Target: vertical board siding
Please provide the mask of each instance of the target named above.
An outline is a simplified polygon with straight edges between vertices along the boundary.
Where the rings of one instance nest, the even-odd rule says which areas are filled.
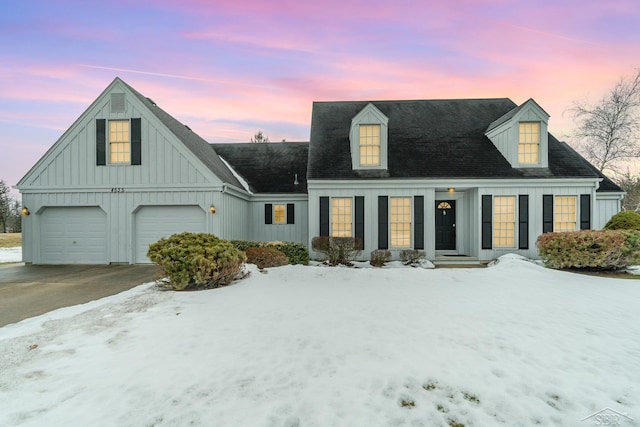
[[[309,236],[308,227],[308,201],[281,202],[274,199],[272,203],[252,201],[254,202],[248,202],[248,208],[251,212],[250,227],[246,227],[249,231],[243,239],[257,241],[287,241],[296,242],[307,245]],[[265,205],[271,206],[274,204],[287,204],[288,219],[293,219],[293,223],[278,224],[274,223],[265,223],[265,218],[267,211]],[[288,217],[293,213],[293,218]]]

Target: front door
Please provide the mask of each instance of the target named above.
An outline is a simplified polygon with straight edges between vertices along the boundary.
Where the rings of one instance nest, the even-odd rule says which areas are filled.
[[[436,235],[435,242],[435,250],[456,250],[456,226],[455,221],[456,217],[455,210],[455,200],[439,200],[435,202],[436,207],[435,226],[435,231]]]

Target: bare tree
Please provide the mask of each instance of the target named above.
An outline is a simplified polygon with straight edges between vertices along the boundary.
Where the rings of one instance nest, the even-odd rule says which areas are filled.
[[[269,142],[269,138],[268,137],[264,135],[262,131],[258,131],[251,140],[252,143],[267,143]]]
[[[607,170],[618,173],[618,162],[640,157],[640,69],[636,69],[636,75],[630,79],[622,78],[609,93],[604,96],[598,103],[592,104],[586,100],[576,101],[570,110],[577,121],[577,127],[574,136],[580,140],[578,150],[593,164],[601,171]]]
[[[7,232],[7,227],[11,213],[11,204],[12,200],[10,196],[10,189],[7,185],[4,180],[0,180],[0,225],[2,228],[2,232],[5,233]]]

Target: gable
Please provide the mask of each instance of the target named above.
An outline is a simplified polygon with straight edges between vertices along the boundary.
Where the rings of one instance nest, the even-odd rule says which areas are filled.
[[[162,120],[162,114],[170,117],[149,100],[138,93],[117,77],[18,183],[20,190],[31,188],[45,188],[112,187],[122,185],[136,185],[144,187],[155,187],[173,185],[220,185],[222,181],[209,165],[205,164],[186,142],[190,139],[185,133],[193,133],[172,117],[175,130],[168,126],[170,119]],[[108,164],[100,154],[100,131],[113,120],[140,124],[140,137],[139,150],[135,154],[132,143],[131,161],[124,164]],[[203,139],[204,148],[213,156],[218,157]],[[177,129],[178,125],[185,129],[182,136]],[[193,134],[192,139],[200,138]],[[153,106],[159,111],[152,111]]]

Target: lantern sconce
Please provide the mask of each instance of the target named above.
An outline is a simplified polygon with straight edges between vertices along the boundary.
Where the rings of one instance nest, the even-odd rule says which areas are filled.
[[[27,216],[31,215],[30,214],[30,212],[27,207],[23,207],[21,213],[22,211],[22,215]]]
[[[455,192],[455,188],[451,187],[449,189],[448,187],[448,191],[449,193],[453,193]]]
[[[212,204],[209,209],[211,213],[211,214],[215,214],[216,212],[216,207]]]

